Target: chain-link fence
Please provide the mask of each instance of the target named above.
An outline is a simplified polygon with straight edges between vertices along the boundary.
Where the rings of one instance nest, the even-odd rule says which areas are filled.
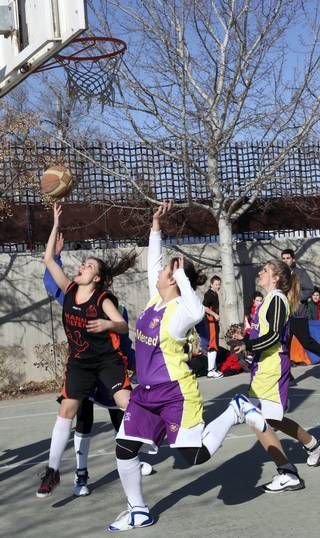
[[[74,186],[66,201],[69,218],[66,222],[67,241],[70,248],[85,248],[86,243],[99,246],[111,246],[139,241],[143,244],[147,235],[143,225],[146,221],[145,212],[151,207],[143,195],[159,200],[173,198],[178,204],[192,201],[211,205],[211,194],[207,179],[207,157],[202,148],[191,146],[186,149],[179,144],[169,141],[156,148],[133,142],[87,142],[83,144],[74,143],[69,146],[37,142],[26,144],[15,143],[1,148],[0,177],[1,200],[14,215],[0,222],[0,248],[3,252],[42,248],[51,218],[41,202],[39,186],[43,170],[51,164],[63,163],[70,168],[74,182]],[[317,234],[320,227],[318,200],[320,193],[320,144],[313,144],[291,149],[287,157],[264,185],[259,194],[260,203],[256,204],[234,228],[235,239],[273,238],[275,234],[287,236],[292,233],[309,235]],[[231,199],[251,195],[255,179],[262,173],[268,173],[284,148],[284,144],[261,144],[238,143],[229,146],[219,154],[218,172],[224,194]],[[212,216],[193,210],[182,213],[172,226],[167,241],[193,242],[217,240],[217,226]],[[300,210],[299,219],[293,208]],[[304,205],[312,199],[311,206]]]

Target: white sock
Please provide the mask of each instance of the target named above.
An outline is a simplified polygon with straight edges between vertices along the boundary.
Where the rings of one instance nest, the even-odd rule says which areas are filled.
[[[66,447],[69,439],[72,425],[72,419],[69,419],[58,416],[55,425],[53,429],[51,441],[50,451],[49,458],[49,467],[58,470],[60,465],[61,458]]]
[[[139,457],[138,459],[137,455],[135,458],[127,460],[117,459],[117,466],[121,482],[129,504],[133,507],[136,506],[145,507],[145,502],[143,497],[142,488],[142,482]]]
[[[88,456],[90,445],[91,438],[90,434],[82,434],[76,431],[75,430],[74,439],[74,449],[75,449],[77,469],[86,469],[88,465]]]
[[[304,445],[307,450],[308,448],[308,450],[312,449],[316,446],[317,442],[317,439],[313,436],[312,435],[312,440],[308,443],[305,445]]]
[[[208,351],[207,355],[208,361],[208,371],[217,369],[216,368],[216,364],[217,352],[215,351]]]
[[[204,430],[202,440],[203,444],[208,450],[211,456],[221,447],[224,440],[229,431],[233,425],[237,424],[237,417],[232,407],[228,405],[228,408],[219,416],[207,425]]]

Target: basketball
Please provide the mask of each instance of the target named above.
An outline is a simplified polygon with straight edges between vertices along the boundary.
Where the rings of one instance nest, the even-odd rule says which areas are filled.
[[[57,200],[62,198],[67,195],[70,191],[72,186],[72,177],[70,171],[66,167],[59,165],[48,168],[44,173],[41,180],[41,193],[52,198]]]

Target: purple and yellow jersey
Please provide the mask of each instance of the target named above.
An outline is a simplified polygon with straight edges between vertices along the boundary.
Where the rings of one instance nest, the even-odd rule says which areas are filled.
[[[249,390],[249,396],[256,398],[269,400],[281,404],[285,410],[287,405],[288,393],[288,385],[290,370],[290,362],[288,348],[288,322],[290,310],[288,301],[285,295],[279,290],[273,290],[265,297],[264,301],[255,314],[250,335],[250,339],[254,339],[269,333],[269,324],[266,318],[267,311],[274,296],[278,295],[285,304],[286,312],[286,322],[279,340],[270,347],[255,354],[251,370],[251,382]]]
[[[203,403],[195,377],[187,363],[188,355],[185,351],[186,338],[182,339],[177,339],[171,336],[169,330],[169,323],[171,318],[176,315],[176,311],[179,305],[179,298],[173,299],[164,308],[156,309],[156,305],[160,301],[160,297],[156,295],[148,304],[137,321],[136,328],[136,370],[138,383],[145,386],[152,386],[177,381],[182,395],[188,404],[184,409],[181,426],[185,428],[189,428],[202,422]]]

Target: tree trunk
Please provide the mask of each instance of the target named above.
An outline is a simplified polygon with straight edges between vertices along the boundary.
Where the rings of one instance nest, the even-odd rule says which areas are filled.
[[[221,303],[221,309],[223,326],[227,329],[231,323],[235,323],[240,321],[238,300],[236,287],[234,263],[233,259],[232,236],[232,225],[227,216],[221,213],[218,221],[220,248],[222,271],[222,282],[224,293],[224,299]]]

